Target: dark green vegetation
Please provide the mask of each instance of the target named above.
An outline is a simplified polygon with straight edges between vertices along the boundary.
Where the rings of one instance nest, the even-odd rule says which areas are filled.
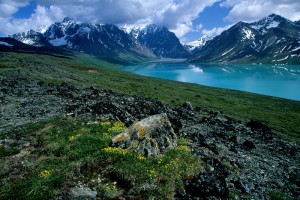
[[[48,83],[59,84],[63,82],[68,82],[80,88],[85,88],[93,85],[100,88],[107,89],[122,93],[148,97],[153,98],[157,98],[169,104],[179,105],[188,100],[194,105],[216,111],[221,111],[237,119],[244,121],[248,121],[254,119],[264,122],[273,129],[275,133],[287,139],[300,142],[300,102],[278,98],[231,90],[214,88],[192,84],[159,79],[139,76],[134,74],[118,70],[118,66],[104,61],[100,61],[92,57],[81,54],[72,55],[65,58],[60,58],[47,55],[41,55],[22,53],[5,52],[0,54],[0,70],[18,70],[27,71],[26,65],[36,66],[37,71],[28,71],[28,75],[35,79]]]
[[[6,181],[0,183],[0,199],[50,199],[54,196],[64,196],[65,188],[75,186],[71,184],[78,183],[85,184],[92,181],[92,187],[96,189],[101,199],[107,199],[117,197],[127,188],[131,188],[136,192],[141,193],[144,198],[159,197],[165,199],[174,197],[175,188],[183,187],[182,180],[190,177],[196,174],[202,167],[201,161],[192,154],[187,146],[179,146],[175,149],[170,149],[158,158],[148,158],[133,152],[119,148],[113,147],[109,147],[112,137],[126,128],[124,124],[120,122],[112,123],[107,121],[101,122],[94,118],[80,118],[76,119],[68,118],[58,118],[25,127],[22,131],[9,133],[11,137],[15,137],[19,134],[22,134],[23,139],[32,145],[24,149],[15,157],[7,157],[3,159],[0,165],[1,171],[1,179]],[[26,163],[23,167],[14,164],[22,159]],[[5,171],[13,175],[9,179],[5,179]],[[8,154],[2,155],[4,147],[0,147],[1,152],[0,157],[8,156]],[[7,136],[8,135],[0,135],[0,139]]]

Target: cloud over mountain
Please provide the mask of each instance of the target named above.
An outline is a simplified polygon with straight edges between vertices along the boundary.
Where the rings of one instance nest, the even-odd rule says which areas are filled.
[[[231,9],[229,13],[226,17],[225,20],[235,23],[239,21],[252,22],[261,19],[261,18],[270,14],[275,13],[293,21],[300,19],[300,5],[299,0],[254,0],[256,1],[250,0],[226,0],[220,4]]]
[[[151,24],[164,25],[176,33],[180,37],[193,29],[192,21],[208,6],[210,6],[220,0],[171,0],[153,0],[149,1],[139,0],[89,0],[85,1],[79,0],[37,0],[37,7],[29,19],[14,19],[12,16],[18,9],[29,4],[30,0],[13,0],[8,3],[0,0],[0,6],[3,10],[4,7],[11,7],[11,11],[2,14],[0,21],[4,24],[0,31],[8,34],[22,30],[19,29],[37,28],[38,26],[42,26],[53,23],[53,22],[62,20],[64,16],[68,16],[83,22],[103,23],[114,24],[134,24],[138,25]],[[17,25],[19,30],[15,30]]]

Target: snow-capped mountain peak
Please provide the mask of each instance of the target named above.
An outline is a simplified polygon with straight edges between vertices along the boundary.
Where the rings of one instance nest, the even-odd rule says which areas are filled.
[[[213,39],[213,38],[207,35],[202,36],[200,39],[190,42],[184,44],[184,45],[187,50],[191,52],[192,51],[197,48],[199,48],[203,47],[206,43],[208,41]]]
[[[272,14],[268,16],[263,18],[257,22],[254,22],[250,24],[250,27],[257,30],[261,30],[273,28],[278,27],[279,24],[285,19],[280,16],[275,14]]]

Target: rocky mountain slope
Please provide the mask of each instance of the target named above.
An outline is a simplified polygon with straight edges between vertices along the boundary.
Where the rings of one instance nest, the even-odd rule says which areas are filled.
[[[153,24],[149,25],[148,24],[145,28],[139,29],[133,29],[130,33],[130,35],[134,38],[136,38],[139,43],[145,46],[151,50],[155,55],[159,57],[174,58],[186,58],[190,56],[189,52],[183,47],[179,40],[174,33],[170,32],[167,28],[163,26],[159,26]]]
[[[79,23],[70,18],[66,18],[61,22],[55,23],[46,28],[37,31],[31,30],[26,33],[18,33],[11,36],[13,38],[29,45],[38,46],[47,46],[64,47],[73,50],[93,55],[99,58],[114,62],[124,61],[137,60],[139,58],[153,58],[157,56],[159,57],[176,58],[187,58],[190,54],[181,44],[175,34],[171,32],[165,27],[161,26],[157,26],[153,24],[141,29],[133,29],[128,33],[114,25]]]
[[[59,47],[53,47],[52,45],[38,46],[29,45],[19,41],[13,38],[7,37],[0,37],[0,51],[20,52],[24,52],[28,53],[31,52],[37,54],[45,54],[54,56],[59,57],[63,57],[72,55],[75,52]]]
[[[300,40],[299,36],[300,28],[299,23],[290,21],[278,15],[273,14],[256,22],[250,23],[240,22],[223,32],[212,40],[206,43],[206,44],[201,50],[198,55],[190,59],[191,62],[218,62],[257,63],[282,63],[287,64],[300,63]]]
[[[51,25],[46,29],[41,32],[33,31],[32,30],[26,33],[20,33],[12,35],[11,37],[29,45],[40,46],[47,46],[51,45],[57,47],[63,47],[80,52],[96,56],[96,57],[110,61],[115,63],[136,61],[155,56],[152,52],[134,40],[134,39],[114,25],[102,24],[97,24],[79,23],[69,18],[65,18],[62,22],[58,22]]]

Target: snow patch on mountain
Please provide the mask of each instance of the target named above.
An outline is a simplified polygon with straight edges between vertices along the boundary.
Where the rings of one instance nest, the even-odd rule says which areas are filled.
[[[273,21],[267,25],[266,28],[267,29],[278,27],[278,26],[280,23],[281,22]]]
[[[187,50],[191,52],[192,51],[197,48],[200,48],[204,46],[207,42],[208,41],[213,39],[214,38],[207,36],[209,35],[205,35],[203,36],[199,39],[195,41],[189,42],[184,44],[183,42],[183,44]]]
[[[288,59],[289,55],[284,58],[277,60],[278,61],[283,61],[287,59]]]
[[[300,50],[300,46],[296,48],[290,51],[290,52],[294,52],[295,51]]]
[[[29,38],[25,38],[20,41],[22,42],[29,45],[34,45],[35,43],[35,41],[33,39]]]
[[[62,46],[67,45],[66,35],[65,37],[64,35],[64,37],[52,39],[49,41],[53,46]]]
[[[266,31],[266,29],[277,28],[280,23],[281,17],[277,15],[273,14],[271,15],[270,15],[262,19],[257,22],[251,23],[250,26],[251,28],[262,31],[264,34]]]
[[[242,28],[243,34],[244,32],[244,38],[243,36],[242,41],[248,39],[255,39],[255,35],[250,29],[246,28]]]
[[[236,45],[230,49],[222,54],[221,56],[223,56],[227,54],[231,51],[236,47]]]

